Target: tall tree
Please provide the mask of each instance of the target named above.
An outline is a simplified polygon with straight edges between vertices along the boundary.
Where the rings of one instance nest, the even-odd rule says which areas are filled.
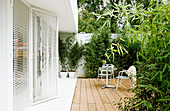
[[[79,24],[78,29],[79,27],[79,32],[93,33],[94,32],[98,31],[98,30],[105,22],[107,19],[109,22],[109,27],[108,27],[112,33],[116,33],[116,30],[119,29],[118,20],[113,16],[107,15],[109,16],[103,16],[106,18],[102,19],[98,19],[98,17],[93,14],[95,14],[104,15],[102,14],[107,14],[109,11],[116,10],[114,6],[115,2],[117,4],[122,4],[122,3],[126,4],[130,4],[133,1],[138,5],[141,4],[143,4],[143,8],[147,8],[148,7],[151,0],[82,0],[78,0],[77,3],[78,3],[79,13]],[[113,15],[118,15],[118,12],[113,12]],[[137,22],[133,23],[131,24],[135,24],[138,22],[136,21]]]
[[[92,33],[98,30],[98,28],[105,22],[101,22],[104,20],[97,21],[97,17],[94,15],[93,14],[93,13],[102,14],[103,14],[104,8],[103,9],[104,5],[104,4],[103,0],[78,0],[79,16],[79,27],[78,25],[79,29],[79,33],[80,32]]]

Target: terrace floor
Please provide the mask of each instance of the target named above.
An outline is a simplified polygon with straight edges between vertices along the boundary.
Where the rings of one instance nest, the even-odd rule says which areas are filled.
[[[72,104],[71,111],[117,111],[118,109],[113,105],[113,101],[119,102],[120,98],[129,97],[133,97],[134,94],[128,90],[130,88],[130,84],[129,80],[123,80],[122,82],[122,86],[117,91],[113,91],[109,88],[102,89],[102,87],[105,83],[105,79],[100,79],[99,84],[98,86],[97,83],[97,79],[77,79],[77,82],[74,94],[74,96]],[[116,86],[115,83],[114,86]],[[117,79],[116,80],[117,82]]]

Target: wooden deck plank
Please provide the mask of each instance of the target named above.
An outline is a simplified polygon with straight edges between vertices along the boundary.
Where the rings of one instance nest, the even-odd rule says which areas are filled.
[[[88,111],[88,105],[86,104],[80,104],[80,111]]]
[[[87,97],[88,103],[95,103],[94,100],[93,94],[92,91],[89,80],[87,79],[86,78],[86,83]]]
[[[116,91],[111,91],[110,88],[101,89],[104,91],[104,92],[109,101],[109,104],[113,107],[111,108],[115,110],[113,111],[117,111],[116,105],[115,107],[114,105],[114,101],[118,102],[116,101],[118,100],[114,97],[116,96],[120,98],[118,94],[117,96],[116,92],[115,95],[112,95],[111,92],[115,92]],[[103,81],[103,86],[105,84],[105,80],[101,80],[102,83]],[[102,87],[102,85],[99,86]],[[106,108],[106,107],[105,106],[105,108]]]
[[[79,111],[79,104],[73,103],[71,109],[71,111]]]
[[[97,111],[96,106],[96,104],[88,104],[89,108],[89,111]]]
[[[73,100],[73,103],[78,103],[76,104],[80,103],[80,91],[81,79],[77,79],[77,84],[76,85],[75,92]]]
[[[76,89],[77,88],[81,88],[81,80],[83,79],[77,79]]]
[[[106,109],[106,111],[115,111],[112,106],[111,104],[104,104],[104,105]]]
[[[97,80],[95,79],[93,79],[96,87],[99,93],[102,100],[104,104],[109,104],[110,103],[108,99],[103,90],[101,85],[97,85]]]
[[[109,90],[109,88],[104,89],[105,92],[108,97],[111,97],[109,99],[115,111],[116,109],[117,111],[116,106],[114,106],[113,101],[118,102],[120,102],[118,101],[122,98],[127,97],[129,97],[129,95],[127,91],[126,91],[121,87],[120,89],[119,87],[117,91],[113,91]],[[100,80],[104,83],[102,84],[105,84],[105,79]],[[117,81],[114,82],[116,83],[112,86],[116,86]],[[122,104],[124,105],[124,103],[123,98],[122,100]],[[124,80],[124,83],[122,81],[122,85],[126,82]],[[128,80],[127,82],[129,82]],[[108,93],[109,92],[111,93]]]
[[[122,82],[122,86],[120,88],[119,87],[117,91],[110,91],[115,99],[117,103],[118,101],[119,103],[120,98],[122,98],[121,103],[122,101],[123,106],[124,104],[123,98],[124,99],[126,97],[132,97],[131,93],[130,95],[127,88],[124,88],[124,84],[126,84],[130,81],[129,80],[125,80],[123,81]],[[118,96],[119,95],[119,97],[117,96],[115,96],[115,92]],[[104,81],[103,80],[103,82],[104,82]],[[117,84],[117,81],[116,82]]]
[[[105,83],[105,79],[101,79],[101,80],[99,83],[101,84],[97,85],[97,79],[78,79],[77,82],[74,97],[72,104],[71,111],[118,111],[118,109],[114,105],[113,101],[118,102],[119,102],[120,98],[129,97],[133,97],[134,94],[132,92],[128,91],[130,82],[127,80],[122,81],[122,87],[117,90],[118,91],[113,91],[108,88],[102,89],[102,87]],[[115,86],[117,81],[115,78],[114,86]]]
[[[117,88],[119,89],[116,91],[119,96],[125,98],[123,97],[128,97],[121,91],[125,91],[121,88]],[[103,84],[105,84],[105,80],[102,80]],[[114,84],[114,86],[115,86],[115,85]]]
[[[94,83],[93,79],[90,79],[90,83],[91,85],[94,98],[96,104],[97,110],[98,111],[105,111],[105,108],[103,103],[98,92]]]
[[[134,95],[131,90],[130,92],[129,90],[131,86],[129,79],[124,79],[126,80],[122,80],[122,82],[121,87],[118,88],[118,92],[119,90],[126,95],[126,97],[133,97]],[[117,85],[117,81],[116,79],[116,83]],[[121,90],[122,90],[123,91],[121,91]]]
[[[85,79],[82,79],[81,86],[81,94],[80,98],[81,96],[80,101],[80,111],[88,111],[88,107],[87,98],[86,88]]]
[[[130,87],[129,89],[123,84],[122,83],[121,87],[124,91],[124,93],[127,93],[125,94],[129,96],[127,97],[133,97],[135,95],[131,92],[133,91],[129,91]]]
[[[131,88],[131,84],[129,80],[130,79],[126,79],[122,80],[122,82],[123,84],[121,85],[125,85],[129,90]]]
[[[115,111],[119,111],[118,110],[116,107],[118,106],[114,106],[114,105],[113,101],[118,102],[119,102],[120,99],[125,97],[127,97],[127,95],[121,92],[124,91],[122,88],[120,88],[116,91],[112,91],[107,88],[105,91],[106,95],[111,98],[108,99],[111,101],[111,105],[112,105]],[[124,106],[124,102],[123,99],[121,101]],[[104,82],[106,81],[102,80],[104,84]],[[114,84],[114,86],[115,86],[115,85]],[[109,92],[110,92],[110,93],[109,94]]]
[[[110,104],[111,104],[113,109],[115,110],[113,111],[117,111],[116,105],[115,107],[114,105],[114,101],[117,101],[115,99],[109,91],[104,93],[107,94],[105,95],[109,98]]]

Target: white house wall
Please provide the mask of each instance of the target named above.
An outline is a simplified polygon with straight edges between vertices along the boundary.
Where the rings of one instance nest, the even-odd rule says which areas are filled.
[[[0,111],[12,111],[13,109],[13,73],[13,51],[12,47],[13,43],[12,39],[13,35],[13,25],[12,20],[13,22],[12,9],[12,2],[9,0],[0,0]]]
[[[0,0],[0,56],[0,111],[22,111],[26,109],[28,107],[30,107],[33,101],[33,67],[33,33],[32,20],[33,22],[32,13],[32,9],[33,11],[32,5],[29,4],[28,0]],[[55,23],[52,23],[48,22],[49,25],[56,27],[55,29],[55,33],[54,33],[56,37],[53,41],[53,63],[55,63],[53,67],[54,68],[53,73],[56,75],[52,77],[54,78],[52,79],[58,79],[58,58],[59,60],[58,53],[58,33],[60,29],[58,25],[63,26],[64,31],[72,32],[76,33],[78,27],[76,18],[76,12],[73,13],[74,9],[71,9],[71,10],[67,7],[69,12],[63,14],[65,14],[65,19],[67,16],[67,21],[62,21],[69,25],[67,29],[67,25],[63,25],[62,22],[59,21],[63,19],[59,14],[50,12],[47,7],[51,7],[50,6],[53,0],[49,1],[44,5],[48,5],[48,6],[44,8],[49,11],[44,11],[40,8],[35,7],[40,11],[45,12],[45,14],[50,15],[57,16],[57,19]],[[18,56],[20,56],[20,54],[28,58],[25,67],[22,63],[22,65],[26,70],[26,72],[21,74],[19,78],[18,74],[16,74],[20,69],[21,68],[19,62],[16,61]],[[74,5],[75,1],[74,1],[73,5],[71,0],[67,1],[68,0],[60,0],[63,4],[73,8],[73,6],[77,6],[77,4]],[[58,81],[55,82],[56,87],[54,88],[55,90],[55,95],[56,93],[55,99],[58,95]],[[17,10],[13,10],[13,5],[15,8],[15,2],[18,1],[21,3],[17,6]],[[66,7],[60,7],[56,8],[56,6],[52,8],[59,11]],[[23,90],[23,88],[26,88],[24,95],[20,95],[20,94]],[[20,41],[14,37],[18,38],[20,34],[21,36],[21,41]],[[68,13],[72,16],[71,17],[69,21]],[[23,53],[19,53],[18,50],[27,50],[25,51],[20,51]],[[40,4],[41,4],[42,1],[35,0]],[[14,16],[15,24],[13,21],[13,14]],[[43,19],[49,19],[47,20],[52,21],[48,18],[43,17],[45,18]],[[54,97],[46,99],[46,100],[53,99],[53,98]],[[16,13],[22,13],[23,16],[19,14]],[[26,42],[22,42],[25,38]],[[25,27],[24,22],[27,22]],[[20,77],[24,76],[25,74],[25,78]],[[27,86],[22,86],[25,84]],[[27,17],[25,18],[21,19],[23,18],[22,17]],[[56,4],[56,0],[54,0],[55,2]],[[13,61],[14,59],[14,63],[13,65]]]
[[[27,4],[21,0],[0,0],[0,14],[1,12],[0,19],[0,111],[23,111],[28,107],[30,107],[32,100],[33,92],[31,91],[33,87],[32,88],[32,84],[33,76],[32,78],[33,70],[33,63],[32,65],[33,57],[33,45],[32,26],[31,28],[32,22],[32,16],[31,7]],[[52,40],[53,44],[53,63],[55,63],[53,67],[54,68],[53,72],[54,76],[51,78],[56,80],[58,79],[57,73],[58,69],[58,33],[59,19],[55,19],[55,23],[53,22],[54,23],[47,22],[53,27],[55,27],[55,31],[54,35],[56,38]],[[54,87],[55,97],[57,97],[58,93],[58,81],[54,82],[55,88]],[[17,57],[22,56],[27,58],[27,60],[22,59],[22,61],[17,62]],[[24,69],[21,71],[22,69],[20,65],[22,65]],[[20,64],[20,63],[26,61],[28,62],[24,63]],[[47,18],[50,22],[51,20]]]

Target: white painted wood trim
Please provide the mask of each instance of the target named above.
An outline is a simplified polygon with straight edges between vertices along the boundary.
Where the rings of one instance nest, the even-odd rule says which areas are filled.
[[[56,47],[57,51],[55,52],[57,53],[56,56],[57,56],[56,59],[57,64],[57,68],[56,72],[57,72],[56,77],[57,81],[56,79],[57,84],[56,82],[57,86],[56,91],[57,89],[56,94],[58,97],[59,95],[59,78],[58,80],[59,76],[58,74],[59,70],[59,40],[58,42],[59,36],[59,18],[56,17],[57,22],[56,20],[56,27],[57,25],[56,30]]]
[[[46,14],[52,16],[57,17],[58,15],[52,12],[45,10],[34,7],[32,7],[32,10],[43,13],[44,14]]]
[[[33,17],[32,10],[30,7],[30,15],[29,13],[30,17],[29,30],[29,82],[30,96],[30,106],[33,102],[33,68],[34,66],[33,63],[34,65],[33,60],[34,60],[33,57],[33,50],[34,46],[33,41]]]

